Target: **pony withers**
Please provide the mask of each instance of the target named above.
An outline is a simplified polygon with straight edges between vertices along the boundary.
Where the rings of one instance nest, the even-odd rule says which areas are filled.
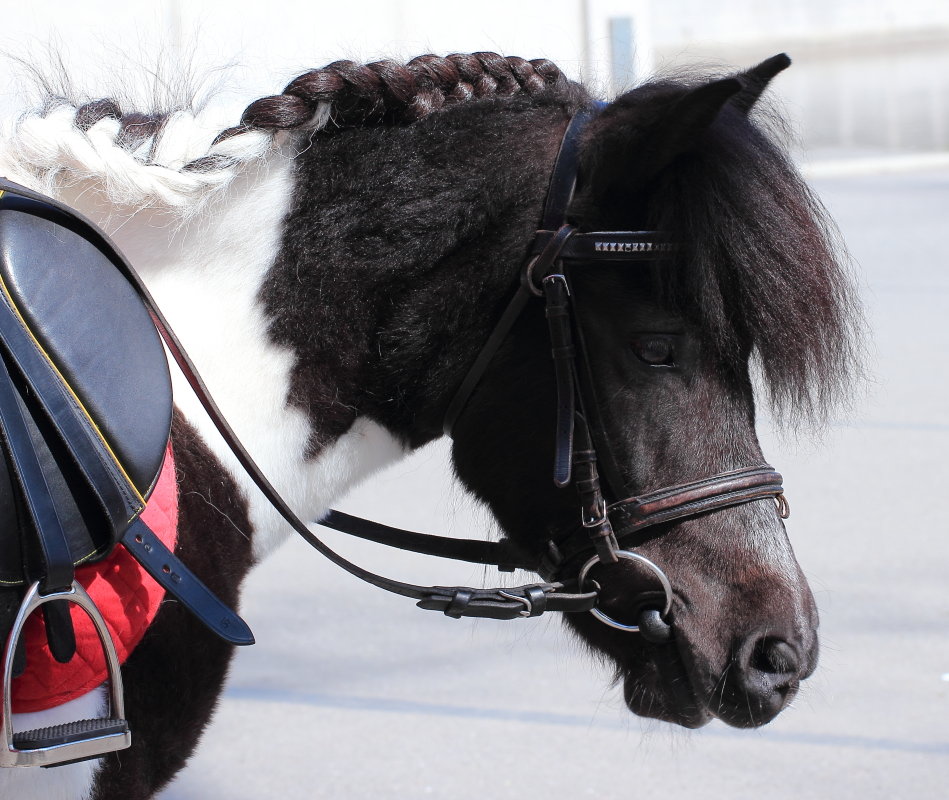
[[[76,579],[76,568],[109,559],[119,541],[164,589],[168,589],[229,640],[239,644],[253,641],[245,625],[212,597],[141,518],[163,469],[174,470],[167,456],[172,410],[171,386],[164,352],[150,315],[128,278],[129,268],[100,231],[67,207],[6,180],[0,180],[0,425],[4,457],[0,461],[0,638],[6,643],[3,666],[3,718],[0,766],[46,766],[93,757],[130,745],[130,735],[125,718],[119,658],[110,628],[122,631],[122,619],[106,621],[86,587],[99,574],[86,566],[84,582]],[[45,703],[40,685],[47,681],[50,705],[100,684],[107,675],[111,686],[110,714],[40,730],[14,732],[12,710],[35,710]],[[75,670],[95,663],[89,686],[44,674],[45,661],[69,665],[78,654],[74,616],[85,631],[95,631],[97,650],[80,649]],[[108,585],[139,592],[140,575],[114,569]],[[41,608],[43,623],[29,615]],[[30,623],[40,630],[23,635]],[[124,606],[117,613],[136,613]],[[136,642],[123,642],[125,652]]]

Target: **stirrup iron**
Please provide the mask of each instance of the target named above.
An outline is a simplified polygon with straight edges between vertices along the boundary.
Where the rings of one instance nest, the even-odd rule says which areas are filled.
[[[3,717],[0,732],[0,767],[52,767],[99,757],[131,746],[131,735],[124,714],[123,688],[119,660],[113,640],[102,615],[82,586],[74,580],[70,589],[41,596],[38,583],[34,583],[26,593],[6,643],[3,665]],[[111,694],[109,716],[84,720],[23,732],[14,732],[12,721],[12,686],[14,657],[17,644],[28,616],[42,605],[56,600],[63,600],[80,606],[93,621],[106,658]]]

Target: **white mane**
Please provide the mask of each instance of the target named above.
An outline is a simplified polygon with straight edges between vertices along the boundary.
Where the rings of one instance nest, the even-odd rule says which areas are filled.
[[[86,129],[76,121],[82,107],[62,101],[43,111],[28,113],[9,125],[0,138],[0,174],[53,197],[91,192],[107,205],[136,209],[148,208],[188,219],[203,208],[207,200],[224,192],[245,167],[280,148],[287,136],[263,130],[245,130],[215,143],[216,136],[234,121],[222,121],[219,113],[179,110],[166,115],[156,132],[130,142],[122,135],[121,121],[106,115]],[[322,104],[311,128],[323,127],[329,117],[329,104]]]

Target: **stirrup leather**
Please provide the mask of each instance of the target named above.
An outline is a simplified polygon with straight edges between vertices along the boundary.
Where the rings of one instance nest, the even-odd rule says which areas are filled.
[[[131,735],[124,714],[123,688],[119,660],[112,637],[100,612],[82,586],[74,580],[70,589],[41,595],[38,582],[33,584],[25,595],[6,644],[3,666],[3,717],[0,732],[0,767],[51,767],[99,757],[108,753],[127,748],[131,745]],[[30,731],[14,732],[12,720],[12,689],[14,657],[18,640],[29,615],[42,605],[57,600],[63,600],[80,606],[94,622],[106,659],[111,693],[109,717],[87,719]]]

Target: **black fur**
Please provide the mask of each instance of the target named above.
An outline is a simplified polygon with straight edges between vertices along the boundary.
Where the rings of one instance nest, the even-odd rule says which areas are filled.
[[[313,135],[313,145],[298,158],[298,184],[281,251],[263,297],[274,320],[271,330],[274,339],[298,353],[292,397],[313,419],[314,449],[344,432],[358,415],[372,415],[415,447],[440,435],[444,408],[517,282],[517,274],[539,217],[550,169],[568,118],[586,99],[572,91],[567,97],[492,99],[454,106],[410,126],[348,130]]]
[[[766,112],[751,120],[747,113],[763,86],[753,70],[740,75],[758,94],[741,93],[741,79],[647,84],[620,97],[589,128],[583,168],[588,180],[573,209],[582,226],[596,230],[624,226],[668,231],[681,248],[673,269],[661,272],[664,297],[696,326],[725,367],[742,363],[750,350],[761,366],[773,407],[794,421],[809,417],[818,424],[847,394],[862,368],[860,308],[834,227],[775,139],[782,122]],[[718,88],[719,98],[713,101],[714,122],[683,133],[682,111],[711,88]],[[774,57],[764,63],[766,77],[772,75]]]

